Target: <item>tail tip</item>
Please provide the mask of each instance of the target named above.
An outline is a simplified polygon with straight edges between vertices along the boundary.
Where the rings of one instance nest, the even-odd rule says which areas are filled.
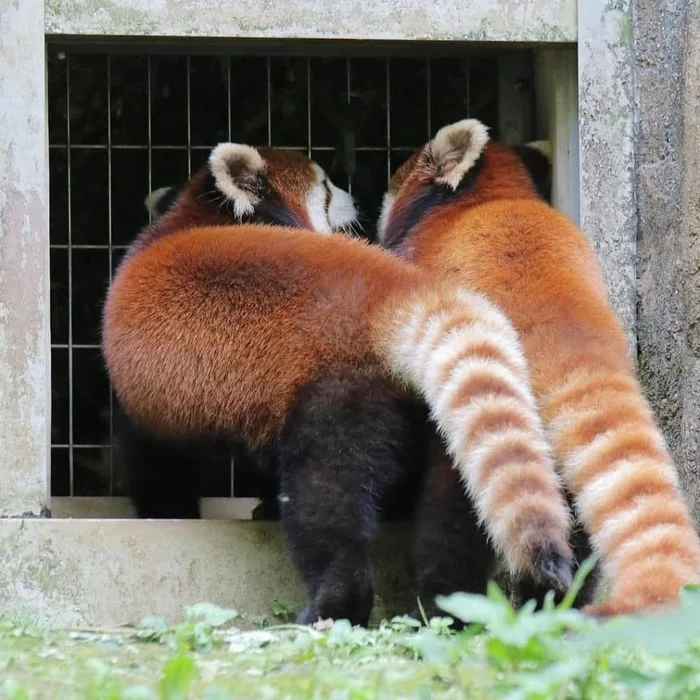
[[[550,540],[540,544],[537,548],[534,564],[535,568],[535,574],[542,584],[548,586],[558,592],[566,592],[572,584],[573,578],[573,556],[568,546],[562,546]]]

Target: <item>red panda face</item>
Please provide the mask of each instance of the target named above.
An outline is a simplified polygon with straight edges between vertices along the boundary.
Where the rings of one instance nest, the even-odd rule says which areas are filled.
[[[489,142],[488,128],[478,120],[468,119],[441,128],[432,140],[417,152],[395,172],[385,195],[378,225],[378,238],[380,243],[388,247],[396,245],[407,237],[422,218],[434,211],[450,208],[461,209],[495,199],[533,197],[539,196],[522,161],[514,150],[494,142]]]
[[[214,148],[207,163],[182,187],[165,187],[150,193],[144,203],[154,220],[144,237],[148,240],[185,228],[198,226],[227,225],[256,223],[310,229],[325,235],[335,231],[353,230],[357,221],[357,212],[352,197],[332,183],[321,167],[302,154],[292,151],[272,149],[256,149],[247,145],[223,143]]]
[[[320,166],[299,152],[271,149],[258,149],[240,144],[222,143],[212,151],[208,165],[217,191],[226,207],[237,221],[257,220],[262,216],[264,223],[277,223],[307,228],[323,234],[329,234],[335,231],[351,229],[357,220],[357,211],[351,196],[333,184]],[[288,221],[280,214],[286,212]]]

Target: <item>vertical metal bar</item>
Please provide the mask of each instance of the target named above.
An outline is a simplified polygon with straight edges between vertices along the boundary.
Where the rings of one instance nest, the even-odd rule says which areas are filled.
[[[227,135],[228,141],[232,141],[232,94],[231,71],[231,57],[230,54],[227,58],[227,94],[228,98],[227,109]]]
[[[387,174],[387,186],[388,188],[391,177],[391,79],[390,58],[385,58],[386,74],[386,117],[387,139],[387,160],[386,164]]]
[[[426,116],[427,138],[428,142],[432,137],[431,108],[431,61],[428,57],[426,60]]]
[[[152,192],[152,59],[150,53],[147,57],[147,118],[148,122],[147,127],[147,143],[148,165],[148,192]],[[149,211],[149,223],[153,220]]]
[[[186,105],[187,127],[187,158],[188,178],[191,174],[192,169],[191,164],[191,69],[190,56],[186,55]]]
[[[107,54],[107,161],[108,169],[107,173],[108,179],[108,272],[110,284],[112,279],[113,258],[112,187],[112,136],[111,113],[111,56]],[[109,390],[109,497],[114,495],[114,470],[113,447],[113,404],[112,387],[110,381]]]
[[[309,57],[306,58],[306,70],[307,74],[306,78],[307,92],[307,154],[310,159],[311,156],[311,146],[312,142],[311,123],[311,61]]]
[[[350,59],[346,57],[346,104],[350,106],[351,100],[351,76]],[[349,176],[348,179],[348,191],[352,196],[352,182]]]
[[[268,133],[268,146],[272,146],[272,135],[271,112],[271,60],[269,56],[266,58],[267,84],[267,111]]]
[[[68,422],[69,476],[69,494],[72,498],[74,494],[74,456],[73,439],[74,425],[73,401],[74,387],[73,362],[73,277],[72,254],[72,175],[70,94],[70,54],[66,53],[66,104],[67,126],[66,134],[67,154],[67,198],[68,220],[68,362],[69,410]]]
[[[467,56],[465,60],[466,62],[465,82],[466,98],[466,116],[467,118],[471,117],[470,83],[472,66],[471,57]]]
[[[233,95],[231,61],[231,56],[227,57],[227,89],[228,99],[227,123],[229,141],[233,140],[232,127],[232,99]],[[236,494],[235,489],[235,472],[236,468],[233,450],[231,450],[229,461],[230,484],[229,491],[229,497],[234,498]],[[269,83],[269,64],[268,66],[268,85]],[[269,104],[268,106],[268,125],[269,123]]]

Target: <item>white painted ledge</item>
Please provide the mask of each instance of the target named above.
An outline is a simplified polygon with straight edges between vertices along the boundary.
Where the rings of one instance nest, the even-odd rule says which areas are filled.
[[[327,0],[289,0],[262,4],[257,0],[113,0],[47,0],[45,4],[45,32],[50,35],[148,37],[178,37],[272,39],[397,40],[450,41],[573,42],[577,41],[577,0],[396,0],[351,0],[347,2],[331,2]]]
[[[147,615],[159,615],[173,622],[182,620],[184,607],[203,600],[251,614],[270,615],[272,600],[303,602],[305,598],[295,571],[284,552],[278,524],[257,522],[27,519],[0,519],[0,611],[36,617],[41,624],[57,626],[89,625],[112,626],[137,622]],[[374,619],[405,610],[410,603],[406,555],[409,539],[405,526],[386,527],[378,539],[374,558],[378,580]]]
[[[49,508],[53,518],[83,518],[136,519],[136,513],[130,498],[124,497],[51,497]],[[252,520],[253,511],[259,505],[260,500],[256,498],[202,498],[200,502],[201,514],[202,518],[208,520]]]

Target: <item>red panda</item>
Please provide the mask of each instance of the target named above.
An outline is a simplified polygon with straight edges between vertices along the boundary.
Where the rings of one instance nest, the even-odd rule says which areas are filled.
[[[379,224],[379,238],[384,246],[442,279],[450,280],[481,292],[506,312],[522,339],[538,403],[565,485],[574,498],[576,511],[612,585],[610,597],[585,608],[589,613],[600,616],[639,612],[673,603],[683,585],[700,581],[700,545],[685,504],[667,446],[635,376],[623,329],[612,309],[595,253],[583,233],[569,220],[540,199],[523,164],[513,150],[489,140],[487,128],[477,120],[465,120],[446,127],[395,172],[385,198]]]
[[[103,318],[103,354],[119,404],[148,456],[136,466],[147,485],[138,514],[165,517],[157,505],[157,485],[168,479],[168,461],[158,463],[152,445],[185,445],[206,438],[238,441],[251,451],[271,449],[279,471],[281,522],[291,556],[301,573],[311,602],[299,617],[303,623],[321,617],[344,617],[365,625],[371,608],[372,588],[368,550],[381,498],[395,486],[399,455],[384,448],[402,442],[407,424],[398,418],[397,397],[420,396],[426,403],[491,541],[512,572],[525,571],[558,590],[569,585],[572,556],[568,543],[569,518],[533,395],[518,335],[501,311],[483,297],[459,286],[436,282],[430,275],[384,251],[343,234],[319,235],[351,226],[356,213],[349,195],[334,187],[319,166],[300,154],[222,143],[214,149],[207,165],[184,187],[170,208],[138,236],[119,268],[108,291]],[[197,496],[190,488],[178,506],[190,514]],[[390,434],[365,434],[388,420]],[[364,396],[376,415],[361,415]]]

